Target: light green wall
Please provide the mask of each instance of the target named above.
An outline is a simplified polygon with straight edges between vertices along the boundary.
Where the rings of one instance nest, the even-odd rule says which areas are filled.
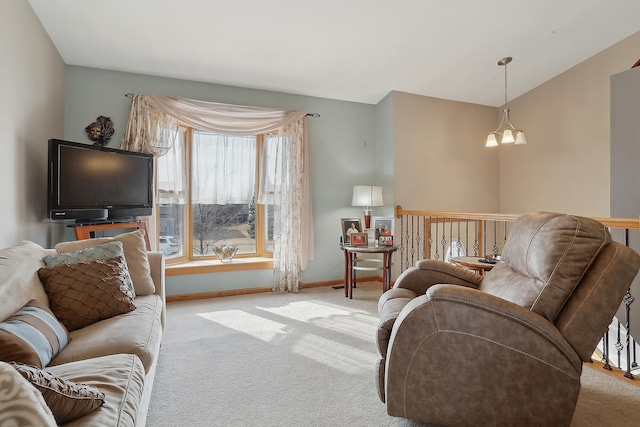
[[[25,239],[47,246],[50,242],[50,230],[46,221],[47,149],[47,139],[63,136],[64,92],[64,63],[26,0],[0,0],[0,114],[0,148],[2,152],[0,159],[0,218],[0,247],[6,247]]]
[[[338,248],[341,217],[363,216],[361,208],[350,207],[352,185],[375,182],[376,149],[375,126],[375,107],[371,105],[242,88],[72,66],[66,67],[65,139],[90,143],[83,128],[101,114],[110,117],[114,123],[115,133],[108,146],[118,147],[122,138],[130,107],[130,100],[123,95],[129,92],[144,94],[161,94],[224,103],[294,109],[319,113],[321,118],[308,118],[315,242],[315,257],[303,274],[303,282],[322,281],[343,278],[343,254]],[[272,275],[271,270],[167,277],[167,294],[175,294],[270,286]]]

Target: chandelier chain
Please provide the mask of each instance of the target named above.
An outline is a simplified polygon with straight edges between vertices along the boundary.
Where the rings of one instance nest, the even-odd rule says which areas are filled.
[[[504,107],[507,108],[508,99],[507,94],[508,87],[507,84],[507,63],[504,64],[505,83],[505,100]]]

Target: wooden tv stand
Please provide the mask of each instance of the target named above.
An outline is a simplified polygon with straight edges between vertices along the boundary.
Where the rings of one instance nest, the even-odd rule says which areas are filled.
[[[98,231],[122,229],[131,229],[131,228],[144,230],[144,237],[147,251],[150,251],[150,243],[145,223],[143,221],[117,222],[112,222],[79,224],[71,225],[74,229],[76,240],[83,240],[95,237],[95,232]]]

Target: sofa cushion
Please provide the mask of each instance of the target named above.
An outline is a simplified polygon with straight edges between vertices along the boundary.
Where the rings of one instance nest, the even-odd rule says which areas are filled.
[[[120,256],[124,259],[123,267],[127,284],[135,298],[135,290],[128,268],[123,247],[122,242],[118,241],[112,241],[92,247],[72,252],[66,252],[45,256],[42,260],[46,266],[52,266],[62,264],[69,264],[79,262],[84,262],[94,260],[104,260]]]
[[[104,403],[105,395],[94,386],[76,383],[57,376],[48,371],[39,369],[35,367],[13,362],[10,364],[28,381],[41,392],[44,399],[47,405],[51,410],[56,421],[60,425],[64,424],[81,417],[100,407]]]
[[[521,216],[514,224],[511,229],[503,250],[502,259],[484,278],[479,289],[487,293],[495,295],[529,309],[553,322],[575,288],[596,258],[611,241],[611,237],[607,228],[596,220],[568,215],[544,212],[537,212]]]
[[[38,273],[48,295],[51,309],[70,332],[76,330],[99,321],[134,310],[136,307],[133,302],[133,298],[127,284],[124,263],[122,257],[116,257],[105,260],[96,260],[71,264],[62,264],[40,268]]]
[[[150,370],[158,355],[158,351],[162,334],[161,317],[163,306],[163,301],[160,296],[155,295],[138,296],[135,301],[137,308],[133,311],[101,321],[70,333],[71,339],[70,344],[51,361],[50,366],[63,364],[84,359],[121,353],[128,353],[137,355],[142,362],[146,372]]]
[[[55,246],[56,252],[72,252],[92,247],[101,244],[113,241],[119,241],[123,243],[125,257],[135,289],[136,295],[147,295],[155,292],[155,287],[151,275],[144,237],[144,230],[140,229],[129,233],[125,233],[112,237],[98,238],[59,243]]]
[[[55,316],[50,309],[36,299],[32,299],[12,316],[0,323],[0,359],[7,362],[15,361],[39,367],[44,367],[68,344],[69,340],[68,332]]]
[[[48,427],[56,427],[57,425],[52,413],[43,398],[42,394],[25,379],[10,364],[0,361],[0,425],[4,426],[21,427],[31,427],[35,426]]]
[[[113,427],[126,427],[144,424],[138,420],[145,383],[145,373],[144,368],[137,356],[130,354],[115,354],[107,356],[83,360],[47,367],[48,371],[58,376],[74,382],[95,386],[105,394],[105,403],[99,408],[80,418],[65,425],[65,427],[88,426]]]
[[[48,306],[48,299],[36,272],[43,264],[41,260],[48,253],[39,245],[29,241],[23,241],[11,247],[0,249],[0,321],[12,315],[32,299],[37,299]]]

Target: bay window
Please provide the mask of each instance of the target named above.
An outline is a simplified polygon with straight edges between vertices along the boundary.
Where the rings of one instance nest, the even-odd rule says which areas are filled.
[[[238,247],[238,257],[255,256],[270,257],[273,249],[273,205],[261,205],[256,203],[258,191],[258,160],[266,139],[264,135],[250,136],[225,135],[181,126],[178,139],[166,155],[157,159],[158,211],[158,224],[160,247],[169,260],[215,259],[213,248],[217,246],[233,245]],[[178,242],[178,250],[162,244],[162,240]]]
[[[313,229],[305,115],[303,111],[225,104],[159,95],[129,94],[133,102],[121,148],[154,154],[156,161],[156,214],[148,219],[153,226],[149,228],[155,247],[165,245],[169,260],[199,261],[213,257],[211,249],[216,245],[237,244],[241,250],[238,257],[270,257],[252,264],[246,268],[269,268],[273,270],[272,283],[274,291],[298,292],[302,271],[313,257]],[[190,264],[185,274],[201,269]]]

